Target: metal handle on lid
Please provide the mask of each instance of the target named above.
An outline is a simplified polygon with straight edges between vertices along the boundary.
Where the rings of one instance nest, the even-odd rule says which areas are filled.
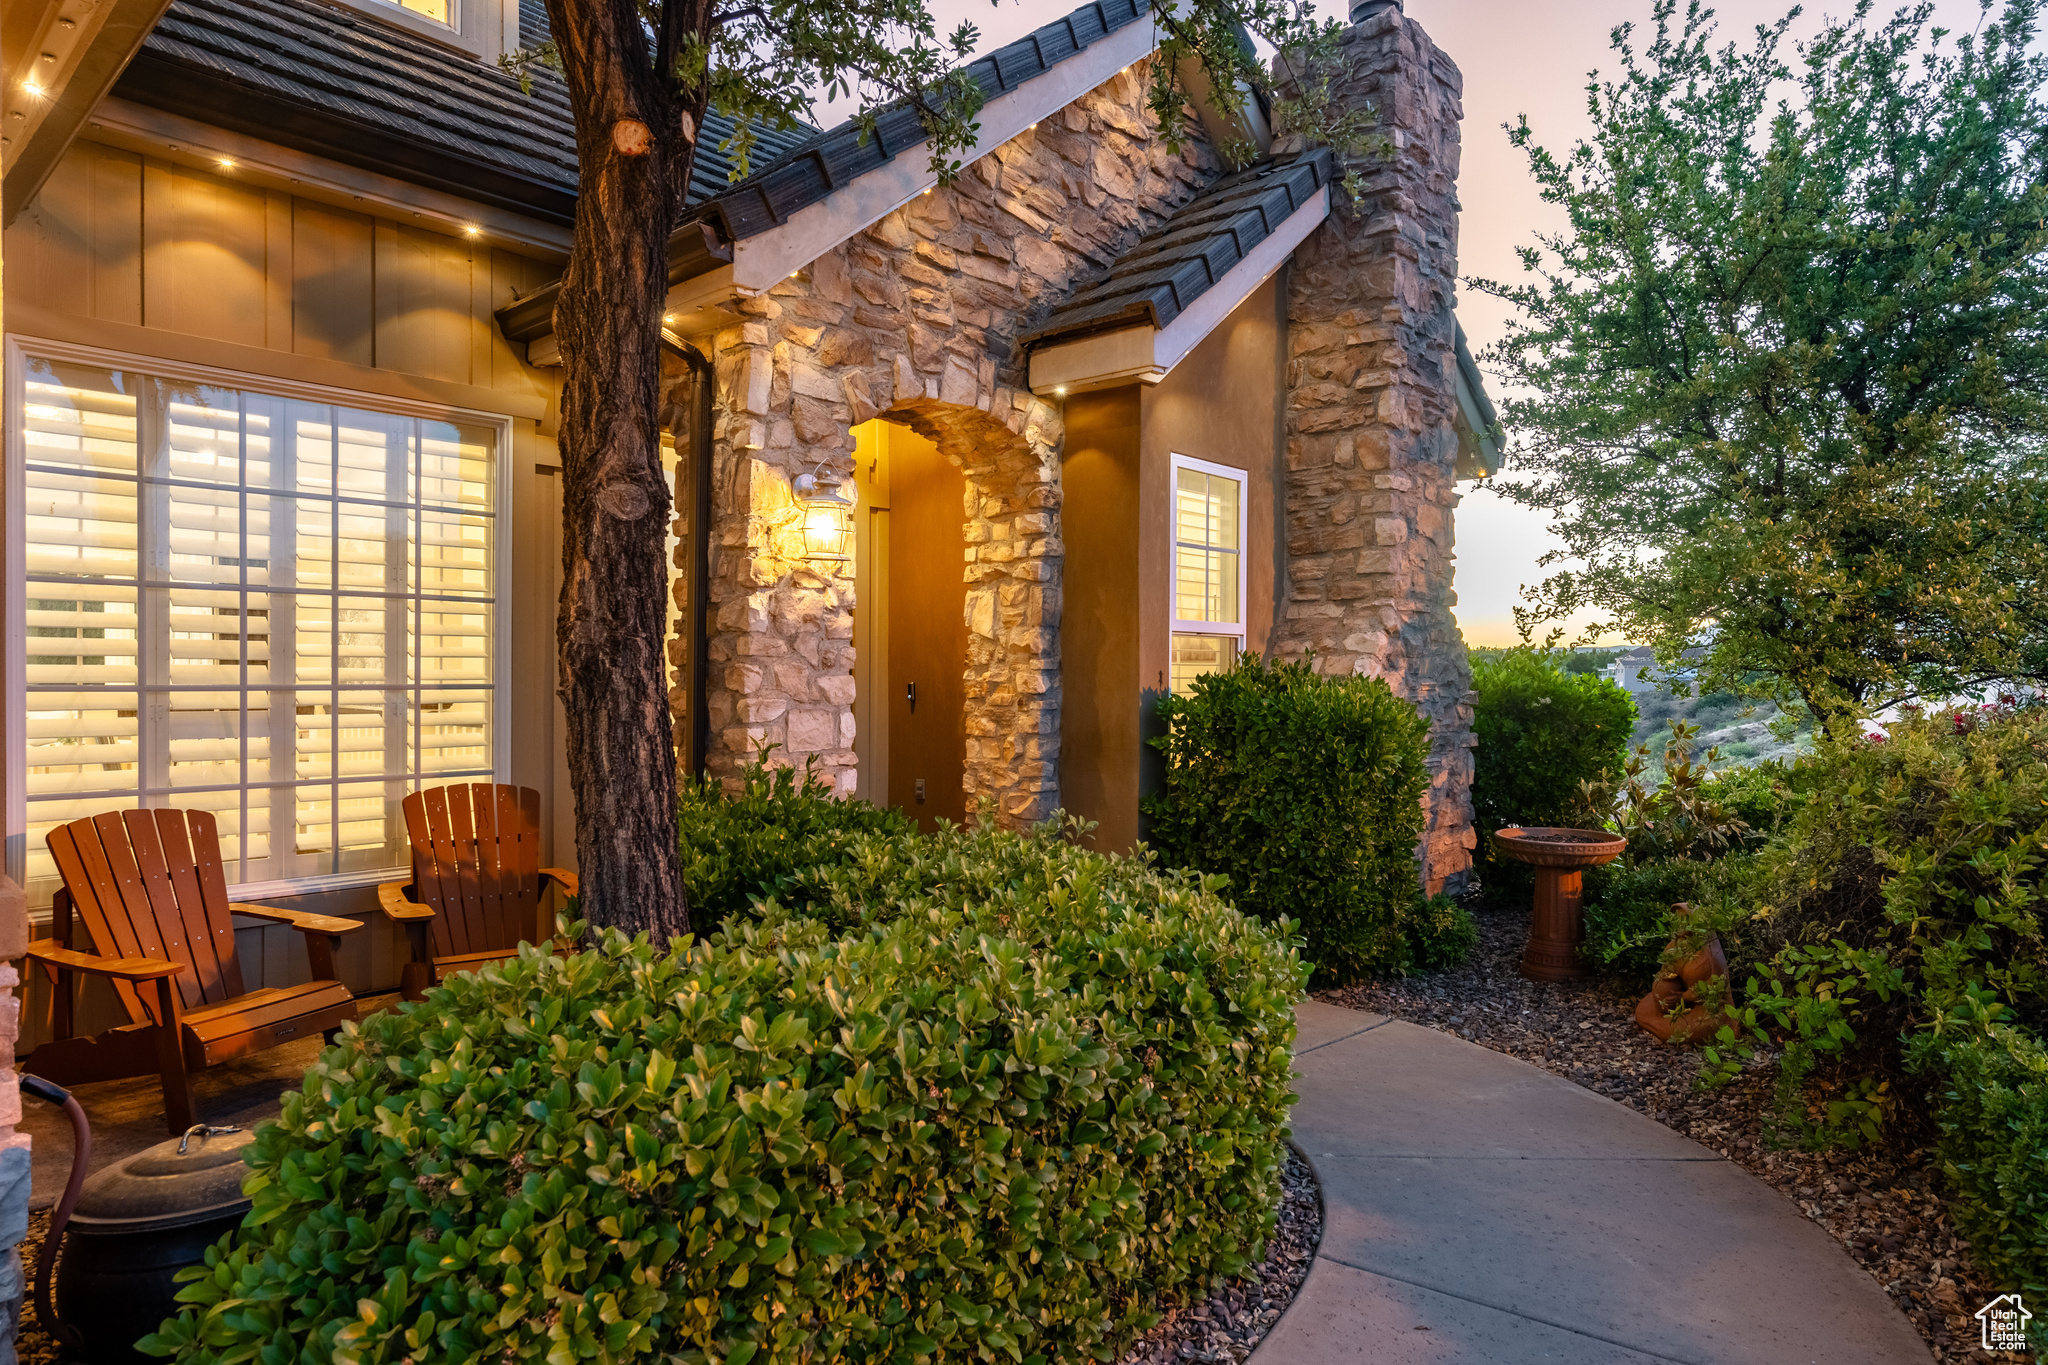
[[[186,1155],[190,1139],[196,1134],[202,1138],[233,1133],[241,1130],[236,1125],[220,1126],[202,1124],[191,1125],[180,1137],[177,1154],[181,1156]]]

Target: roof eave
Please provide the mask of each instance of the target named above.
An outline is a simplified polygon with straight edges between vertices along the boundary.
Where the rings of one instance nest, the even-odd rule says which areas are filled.
[[[1329,185],[1321,184],[1304,205],[1296,209],[1222,277],[1163,327],[1142,325],[1109,332],[1093,331],[1076,337],[1060,336],[1031,349],[1028,384],[1041,397],[1057,397],[1137,382],[1158,383],[1288,261],[1299,246],[1327,217],[1330,207]]]
[[[157,57],[146,48],[129,64],[116,89],[120,97],[179,115],[203,108],[208,123],[345,165],[381,173],[555,225],[573,226],[576,195],[562,186],[473,161],[448,147],[424,144],[386,129],[279,97],[257,85]]]
[[[706,222],[686,222],[668,240],[668,282],[673,287],[718,268],[722,264],[731,264],[732,246],[721,240],[712,225]],[[552,334],[553,312],[563,284],[559,278],[494,313],[502,333],[512,343],[531,343]]]
[[[1459,479],[1484,479],[1498,475],[1503,465],[1506,435],[1472,354],[1463,327],[1454,318],[1455,384],[1458,407],[1460,447],[1454,476]]]

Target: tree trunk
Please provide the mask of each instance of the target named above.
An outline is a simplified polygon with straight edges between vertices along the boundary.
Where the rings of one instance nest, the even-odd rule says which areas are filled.
[[[564,368],[559,444],[563,475],[563,583],[558,612],[558,682],[568,721],[568,766],[575,800],[582,914],[594,925],[649,932],[657,943],[690,930],[676,842],[676,770],[664,672],[667,591],[666,536],[671,501],[659,458],[660,318],[667,287],[667,239],[676,221],[692,151],[679,105],[658,78],[635,0],[546,0],[577,125],[579,185],[574,241],[553,321]]]

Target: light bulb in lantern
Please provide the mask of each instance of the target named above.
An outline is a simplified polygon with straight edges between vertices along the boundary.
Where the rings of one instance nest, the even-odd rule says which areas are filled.
[[[805,473],[792,482],[793,491],[805,509],[804,532],[806,560],[846,562],[850,560],[849,545],[852,537],[854,503],[842,493],[839,483],[820,483],[817,473]]]

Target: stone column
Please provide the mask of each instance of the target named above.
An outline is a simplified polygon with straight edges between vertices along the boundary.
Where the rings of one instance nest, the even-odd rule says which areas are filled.
[[[1380,154],[1356,162],[1366,190],[1356,205],[1339,199],[1326,223],[1298,250],[1289,280],[1290,346],[1286,424],[1287,593],[1273,652],[1296,659],[1309,650],[1325,673],[1381,676],[1432,720],[1427,827],[1419,853],[1422,880],[1429,891],[1462,889],[1471,865],[1472,696],[1464,643],[1452,612],[1455,433],[1455,296],[1462,77],[1396,0],[1369,0],[1353,8],[1358,20],[1341,37],[1342,70],[1333,86],[1337,99],[1371,107],[1384,143]]]
[[[27,1233],[30,1193],[30,1137],[15,1130],[21,1119],[21,1100],[15,1053],[20,1030],[20,997],[14,992],[20,980],[16,964],[23,958],[28,940],[28,919],[25,892],[11,880],[0,874],[0,1365],[13,1365],[16,1358],[16,1334],[27,1282],[18,1248]]]

